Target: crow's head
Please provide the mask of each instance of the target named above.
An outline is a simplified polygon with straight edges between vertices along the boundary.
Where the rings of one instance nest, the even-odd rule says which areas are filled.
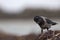
[[[44,22],[43,18],[39,16],[35,16],[34,19],[34,21],[38,24],[44,24]]]

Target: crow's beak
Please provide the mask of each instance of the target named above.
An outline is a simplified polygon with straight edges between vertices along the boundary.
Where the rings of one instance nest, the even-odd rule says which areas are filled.
[[[51,25],[55,25],[59,23],[54,23]]]

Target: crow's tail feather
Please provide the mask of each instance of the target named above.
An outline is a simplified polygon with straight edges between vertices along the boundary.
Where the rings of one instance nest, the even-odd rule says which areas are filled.
[[[56,25],[58,23],[53,22],[55,23],[52,23],[52,25]]]

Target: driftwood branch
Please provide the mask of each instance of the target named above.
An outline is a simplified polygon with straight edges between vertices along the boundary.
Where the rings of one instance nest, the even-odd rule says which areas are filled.
[[[51,31],[51,30],[45,33],[41,34],[40,33],[40,37],[39,35],[38,40],[60,40],[60,31]]]

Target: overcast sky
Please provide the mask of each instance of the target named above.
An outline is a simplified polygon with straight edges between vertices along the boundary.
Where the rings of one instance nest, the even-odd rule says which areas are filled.
[[[60,0],[0,0],[0,9],[1,7],[4,11],[9,12],[16,12],[21,11],[27,8],[42,8],[55,9],[59,9],[60,7]]]

